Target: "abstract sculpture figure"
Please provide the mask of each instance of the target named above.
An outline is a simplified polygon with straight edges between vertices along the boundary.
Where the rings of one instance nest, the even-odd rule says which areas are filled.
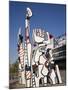
[[[33,44],[31,44],[30,39],[30,19],[32,15],[32,12],[30,8],[27,8],[26,11],[25,27],[25,44],[23,49],[23,38],[21,33],[21,29],[19,29],[18,38],[18,55],[19,59],[18,57],[19,61],[19,83],[21,84],[25,84],[26,87],[34,87],[45,86],[49,83],[52,84],[56,84],[56,80],[58,79],[59,83],[62,83],[62,81],[58,65],[55,65],[54,62],[52,52],[52,48],[49,47],[50,42],[51,40],[50,35],[49,33],[44,31],[45,30],[38,29],[34,29],[33,32],[32,41],[33,39]]]

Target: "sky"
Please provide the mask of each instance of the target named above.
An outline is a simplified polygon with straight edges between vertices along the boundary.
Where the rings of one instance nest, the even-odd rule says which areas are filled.
[[[32,32],[34,28],[40,28],[45,30],[46,31],[47,31],[55,37],[59,36],[65,33],[66,33],[66,6],[64,5],[56,4],[52,4],[42,3],[44,4],[40,3],[31,3],[23,2],[13,1],[9,1],[9,61],[10,63],[14,63],[17,59],[18,58],[17,45],[17,39],[18,39],[17,37],[20,26],[22,30],[22,34],[24,38],[25,32],[25,21],[26,9],[27,7],[31,8],[33,14],[30,20],[30,40],[32,36]]]

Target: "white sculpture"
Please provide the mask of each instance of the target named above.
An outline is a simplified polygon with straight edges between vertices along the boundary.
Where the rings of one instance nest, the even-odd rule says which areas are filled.
[[[46,36],[47,39],[44,38],[45,36],[44,32],[42,36],[42,34],[40,34],[44,31],[40,30],[37,30],[36,32],[36,28],[34,32],[33,30],[33,36],[34,40],[36,43],[37,44],[38,44],[36,49],[34,53],[33,62],[35,62],[35,63],[38,67],[38,71],[35,72],[37,72],[37,76],[35,76],[36,87],[39,87],[39,82],[42,77],[44,79],[43,84],[43,86],[47,85],[47,78],[48,78],[52,81],[49,83],[53,84],[56,84],[56,75],[53,65],[54,67],[54,63],[52,55],[52,49],[49,49],[49,51],[47,45],[48,45],[50,41],[49,37],[49,33],[47,31],[47,38]],[[43,53],[42,48],[45,48],[47,53],[48,53],[48,57],[45,52],[45,49]]]

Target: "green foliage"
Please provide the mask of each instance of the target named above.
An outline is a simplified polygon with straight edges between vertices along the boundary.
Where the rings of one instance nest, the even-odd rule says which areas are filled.
[[[14,63],[9,65],[9,73],[11,74],[15,74],[13,75],[18,74],[18,61],[17,61]]]

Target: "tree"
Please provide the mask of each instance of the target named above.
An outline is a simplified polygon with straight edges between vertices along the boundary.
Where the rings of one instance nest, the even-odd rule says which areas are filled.
[[[17,76],[18,74],[18,61],[14,62],[16,63],[10,64],[9,65],[9,72],[10,76]]]

